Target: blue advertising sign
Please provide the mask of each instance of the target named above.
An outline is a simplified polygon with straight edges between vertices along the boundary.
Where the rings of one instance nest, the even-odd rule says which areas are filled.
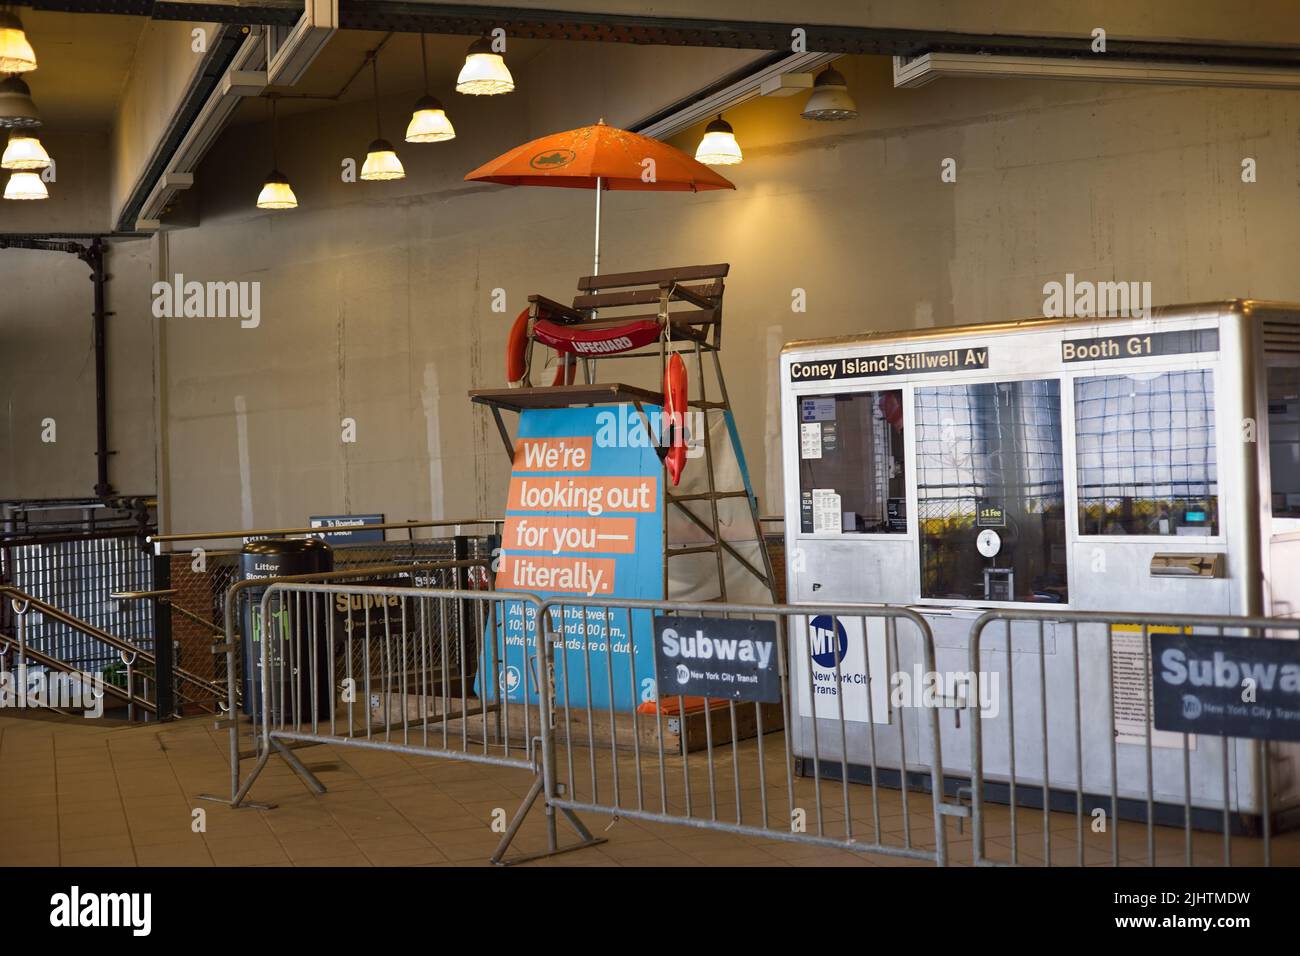
[[[664,595],[662,465],[641,418],[632,405],[524,410],[521,414],[498,563],[497,589],[565,599],[562,616],[555,611],[551,626],[563,630],[564,650],[555,657],[556,700],[575,706],[591,706],[626,711],[655,698],[653,639],[651,613],[601,606],[601,598],[661,599]],[[535,664],[538,627],[531,608],[506,602],[496,641],[505,646],[501,674],[493,676],[488,662],[486,679],[511,701],[538,702],[539,677]],[[647,417],[657,422],[658,408],[645,406]]]

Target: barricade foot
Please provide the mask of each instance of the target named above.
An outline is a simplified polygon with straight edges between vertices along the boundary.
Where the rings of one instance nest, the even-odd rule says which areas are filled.
[[[260,755],[251,772],[231,798],[227,798],[211,794],[200,794],[195,798],[225,804],[233,809],[239,809],[244,808],[266,810],[274,809],[277,805],[252,802],[245,802],[245,798],[253,783],[265,765],[269,757],[269,752]]]
[[[504,859],[504,856],[528,813],[545,787],[543,777],[539,774],[521,803],[490,860],[494,865],[509,866],[566,853],[607,842],[605,838],[594,837],[574,814],[562,808],[563,813],[580,837],[580,842],[561,847],[557,845],[553,813],[548,823],[548,839],[549,847],[546,851]]]
[[[308,785],[317,795],[325,793],[327,789],[319,780],[296,756],[291,750],[272,735],[271,740],[272,746],[277,750],[285,761]]]
[[[269,810],[276,809],[278,805],[273,803],[264,803],[249,801],[242,801],[236,804],[231,798],[210,794],[197,794],[195,799],[225,804],[233,809],[246,809]]]

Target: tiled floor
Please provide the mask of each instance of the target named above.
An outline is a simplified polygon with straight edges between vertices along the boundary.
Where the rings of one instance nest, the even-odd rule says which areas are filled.
[[[212,730],[210,719],[195,718],[165,725],[127,725],[31,715],[0,717],[0,865],[283,866],[486,865],[499,837],[492,823],[513,814],[533,778],[524,770],[321,745],[295,751],[329,789],[317,797],[279,757],[270,759],[250,798],[277,805],[274,810],[240,809],[195,799],[198,793],[229,793],[227,737]],[[595,814],[583,818],[608,843],[529,864],[550,866],[846,866],[925,865],[922,861]],[[933,845],[930,797],[911,793],[906,816],[900,792],[852,785],[847,814],[841,784],[823,782],[821,824],[826,834],[841,835],[848,819],[857,838],[870,840],[878,823],[885,845],[901,846],[909,829],[913,846]],[[768,820],[785,819],[790,807],[779,734],[766,737]],[[739,748],[743,758],[739,801],[746,823],[758,822],[763,808],[754,741]],[[1017,854],[1025,864],[1040,865],[1045,856],[1041,811],[1019,810]],[[735,819],[737,800],[729,749],[714,761],[713,794],[719,819]],[[1078,856],[1074,815],[1052,814],[1049,827],[1052,862],[1072,865]],[[1009,861],[1011,822],[1007,807],[990,806],[986,818],[988,855]],[[1120,823],[1120,859],[1129,865],[1147,861],[1146,826]],[[1154,832],[1156,862],[1182,865],[1185,837],[1181,829],[1157,828]],[[709,816],[711,804],[707,761],[691,758],[693,814]],[[533,853],[546,845],[540,807],[524,822],[512,852]],[[1110,864],[1111,834],[1085,830],[1084,850],[1089,865]],[[1193,841],[1197,864],[1221,865],[1222,838],[1199,832]],[[970,861],[971,831],[948,821],[948,844],[953,862]],[[681,759],[666,768],[670,812],[685,812]],[[795,805],[808,808],[808,830],[817,831],[816,795],[810,780],[793,782]],[[1274,863],[1300,864],[1300,833],[1274,839]],[[1233,838],[1234,863],[1259,862],[1262,852],[1259,840]],[[591,768],[585,753],[575,760],[574,794],[590,798]],[[628,757],[622,757],[619,778],[623,804],[636,802],[636,783]],[[594,770],[601,802],[612,799],[613,764],[606,758]],[[642,798],[652,810],[661,806],[656,772],[645,773]],[[561,754],[561,779],[568,780],[567,755]],[[573,836],[562,824],[562,841]]]

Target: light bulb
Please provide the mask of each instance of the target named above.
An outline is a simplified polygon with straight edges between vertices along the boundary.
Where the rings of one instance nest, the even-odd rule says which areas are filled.
[[[296,197],[289,182],[285,176],[277,170],[272,170],[268,175],[257,199],[257,208],[277,210],[297,208],[298,204]]]
[[[839,121],[857,118],[859,114],[855,103],[847,91],[847,84],[843,76],[832,68],[828,68],[815,79],[813,91],[810,95],[801,116],[806,119],[820,121]]]
[[[10,133],[7,146],[0,161],[0,168],[11,170],[40,170],[51,166],[51,159],[37,137],[32,133],[22,129],[13,129]]]
[[[468,51],[465,62],[457,78],[456,91],[471,95],[495,95],[511,92],[515,87],[513,78],[501,55],[492,50],[491,42],[484,37],[472,43]]]
[[[743,155],[732,128],[727,122],[720,117],[707,125],[705,134],[697,148],[695,159],[707,165],[734,165],[743,162]]]
[[[22,24],[17,15],[7,11],[0,11],[0,73],[19,73],[32,71],[37,68],[35,53],[25,34]]]
[[[48,192],[45,184],[38,173],[21,171],[12,173],[9,179],[4,192],[4,200],[36,200],[48,198]]]
[[[404,169],[391,144],[382,138],[371,142],[360,176],[363,181],[382,181],[403,179],[405,175]]]
[[[427,96],[416,102],[405,136],[406,142],[417,143],[427,143],[447,141],[455,138],[455,131],[441,103],[435,98]]]

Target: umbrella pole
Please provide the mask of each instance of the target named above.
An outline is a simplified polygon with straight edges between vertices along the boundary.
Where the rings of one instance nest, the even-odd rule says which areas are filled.
[[[595,226],[594,249],[593,275],[599,275],[600,265],[601,225],[603,177],[597,177],[596,183]],[[595,359],[584,359],[584,375],[588,383],[594,382],[595,366]],[[594,310],[592,316],[597,315]]]
[[[603,184],[603,177],[597,177],[596,186],[595,231],[593,275],[599,275],[600,261],[602,200]]]

